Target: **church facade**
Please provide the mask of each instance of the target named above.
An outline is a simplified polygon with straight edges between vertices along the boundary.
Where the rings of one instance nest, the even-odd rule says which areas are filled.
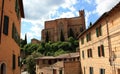
[[[45,22],[45,27],[42,31],[42,36],[41,34],[42,38],[41,38],[43,42],[48,42],[49,41],[53,42],[60,41],[64,41],[68,39],[68,38],[72,36],[72,37],[77,38],[77,37],[81,32],[85,30],[85,23],[84,10],[80,10],[82,11],[79,11],[79,16],[78,17],[68,18],[62,18],[54,20],[46,21]]]

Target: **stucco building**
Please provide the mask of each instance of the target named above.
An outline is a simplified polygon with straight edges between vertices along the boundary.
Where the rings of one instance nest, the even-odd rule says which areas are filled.
[[[0,0],[0,74],[20,74],[20,46],[19,48],[20,43],[19,45],[20,39],[20,35],[21,17],[25,18],[24,17],[24,13],[22,0]]]
[[[81,34],[79,36],[80,55],[81,61],[82,70],[83,74],[120,74],[120,10],[119,12],[120,8],[120,1],[118,4],[109,11],[105,13],[90,27]]]
[[[68,18],[63,18],[54,20],[46,21],[45,20],[45,25],[44,29],[43,29],[41,34],[42,38],[41,37],[42,41],[47,41],[45,42],[50,41],[54,42],[59,41],[63,41],[69,39],[67,38],[71,36],[75,38],[84,30],[85,30],[85,19],[84,10],[80,10],[82,11],[79,11],[79,16],[78,17]],[[65,38],[64,39],[64,40],[61,39]]]
[[[53,57],[54,56],[49,56],[41,57],[36,59],[37,64],[36,65],[36,74],[81,74],[81,66],[79,60],[79,53],[70,53],[68,54],[63,54],[59,56]]]

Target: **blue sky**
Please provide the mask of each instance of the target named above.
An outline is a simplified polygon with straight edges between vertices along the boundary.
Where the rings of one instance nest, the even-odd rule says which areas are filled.
[[[22,19],[21,28],[21,38],[24,39],[26,33],[27,35],[28,43],[30,42],[32,38],[37,38],[35,39],[41,40],[41,31],[44,27],[44,22],[49,20],[53,20],[59,18],[66,18],[79,16],[78,10],[79,11],[84,9],[85,13],[86,26],[87,28],[90,22],[94,23],[104,12],[108,11],[113,7],[119,2],[120,2],[120,0],[103,0],[105,1],[101,0],[23,0],[24,7],[25,17],[26,18]]]

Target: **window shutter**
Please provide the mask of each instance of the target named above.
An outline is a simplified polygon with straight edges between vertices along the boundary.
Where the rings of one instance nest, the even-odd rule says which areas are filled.
[[[84,60],[84,51],[82,51],[82,57]]]
[[[103,58],[105,56],[104,51],[104,45],[101,45],[102,54]]]
[[[18,66],[20,66],[21,65],[20,56],[18,56]]]
[[[105,69],[100,69],[100,74],[105,74]]]
[[[99,28],[99,32],[100,34],[98,35],[102,36],[102,33],[101,24]]]
[[[96,28],[96,35],[98,38],[98,28]]]
[[[93,67],[90,67],[89,70],[90,70],[90,74],[93,74]]]
[[[92,49],[90,49],[90,57],[92,57]]]
[[[100,57],[101,56],[100,53],[100,46],[98,46],[98,56]]]
[[[18,12],[18,0],[16,0],[15,5],[15,11]]]
[[[9,17],[8,16],[4,16],[4,24],[3,33],[6,35],[8,35],[8,31],[9,23]]]
[[[88,59],[89,57],[89,48],[87,51]]]
[[[91,33],[89,33],[89,41],[91,41]]]
[[[13,71],[15,69],[16,65],[16,58],[14,54],[13,53],[12,60],[12,65]]]

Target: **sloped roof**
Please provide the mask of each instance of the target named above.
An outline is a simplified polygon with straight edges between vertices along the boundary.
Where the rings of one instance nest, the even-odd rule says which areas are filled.
[[[81,56],[79,54],[79,52],[75,52],[77,53],[69,53],[60,55],[55,57],[53,56],[46,56],[35,58],[38,59],[60,59],[69,58],[73,58]]]

